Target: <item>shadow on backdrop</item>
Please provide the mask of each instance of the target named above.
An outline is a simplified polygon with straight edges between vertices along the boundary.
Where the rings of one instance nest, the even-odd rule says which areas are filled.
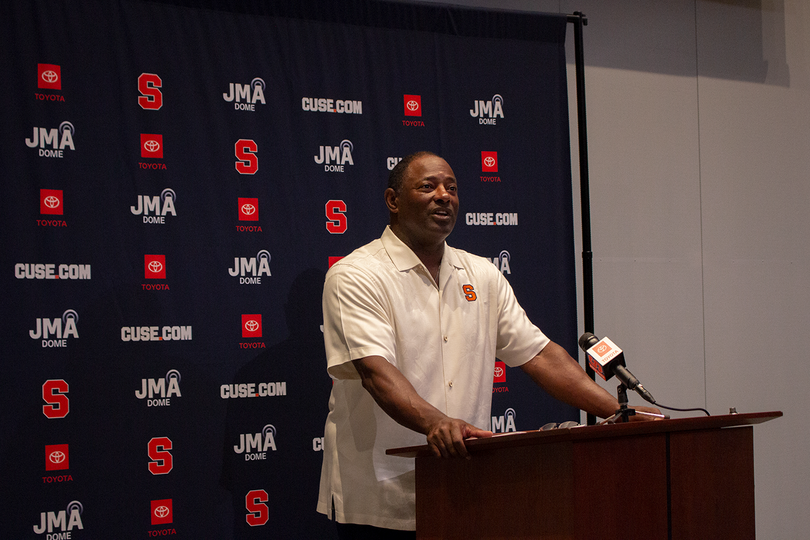
[[[310,268],[298,275],[291,286],[285,306],[285,315],[290,337],[272,346],[239,369],[232,384],[265,384],[272,389],[267,395],[253,399],[231,399],[228,404],[223,451],[222,486],[231,492],[233,507],[233,534],[235,539],[263,538],[309,538],[328,539],[335,535],[334,526],[327,518],[315,511],[317,501],[322,458],[321,443],[331,389],[331,380],[326,373],[326,361],[322,330],[321,298],[325,272]],[[295,515],[302,508],[311,508],[311,514]],[[251,526],[251,522],[265,522],[260,526]]]

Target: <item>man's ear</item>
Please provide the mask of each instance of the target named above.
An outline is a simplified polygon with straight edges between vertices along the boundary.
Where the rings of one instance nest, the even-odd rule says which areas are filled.
[[[385,203],[391,213],[398,213],[398,196],[396,191],[392,188],[387,188],[384,194]]]

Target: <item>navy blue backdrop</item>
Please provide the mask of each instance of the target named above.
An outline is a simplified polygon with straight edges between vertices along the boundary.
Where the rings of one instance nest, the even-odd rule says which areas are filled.
[[[188,2],[7,0],[0,8],[0,37],[3,71],[0,96],[6,105],[0,139],[2,182],[2,364],[6,382],[0,396],[1,529],[4,538],[331,538],[332,525],[315,511],[324,420],[331,383],[325,371],[319,293],[330,261],[379,236],[388,220],[382,197],[388,173],[399,158],[415,150],[430,149],[447,158],[460,181],[461,213],[449,244],[492,259],[510,281],[531,319],[576,357],[576,310],[566,71],[564,50],[565,18],[370,2],[306,2],[283,7],[239,2]],[[494,372],[493,431],[534,430],[544,423],[578,418],[578,412],[547,397],[518,370]]]

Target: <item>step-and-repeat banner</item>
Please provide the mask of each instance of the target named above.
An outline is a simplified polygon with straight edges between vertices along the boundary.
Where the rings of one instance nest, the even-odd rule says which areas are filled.
[[[510,281],[527,313],[551,337],[576,355],[576,311],[567,95],[564,50],[565,18],[364,2],[320,2],[294,12],[250,13],[250,4],[197,7],[157,2],[6,0],[0,8],[3,120],[0,139],[2,229],[2,390],[0,394],[0,536],[17,539],[200,538],[332,538],[332,523],[315,512],[324,423],[331,383],[325,369],[320,302],[323,278],[331,262],[381,234],[389,218],[382,199],[389,171],[405,154],[426,148],[446,157],[460,181],[461,213],[449,244],[489,258]],[[522,372],[496,364],[492,422],[494,432],[535,429],[547,422],[578,418],[578,412],[547,397]]]

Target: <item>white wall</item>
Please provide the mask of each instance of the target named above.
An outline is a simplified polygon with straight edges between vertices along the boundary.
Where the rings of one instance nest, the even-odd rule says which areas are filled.
[[[810,322],[810,180],[810,4],[804,0],[509,0],[445,0],[441,3],[491,8],[586,14],[585,48],[594,261],[596,334],[610,336],[626,351],[629,366],[661,403],[678,407],[700,406],[722,415],[732,406],[743,412],[782,410],[786,416],[755,428],[757,530],[759,539],[810,539],[810,523],[803,517],[810,476],[805,457],[810,445],[810,433],[800,425],[810,402],[806,325]],[[573,41],[569,35],[569,59],[573,65]],[[613,381],[605,387],[615,393]]]

